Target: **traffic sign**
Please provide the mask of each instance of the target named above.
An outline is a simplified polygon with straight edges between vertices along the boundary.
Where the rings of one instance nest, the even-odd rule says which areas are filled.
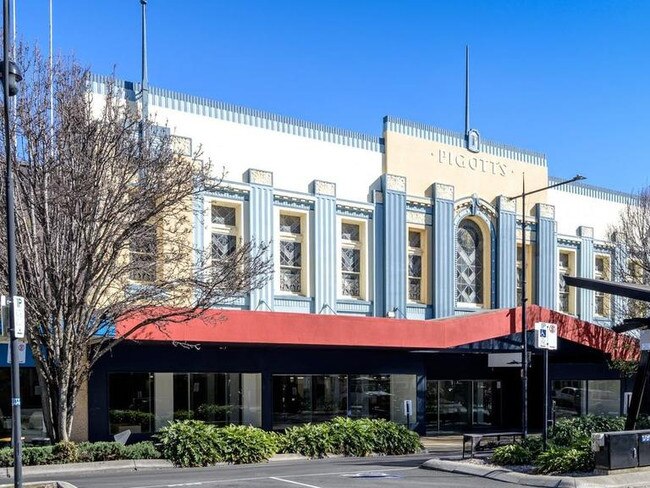
[[[540,349],[557,350],[557,325],[552,323],[537,322],[535,325],[535,347]]]
[[[26,361],[26,356],[27,344],[22,341],[17,341],[18,349],[18,363],[23,365]],[[9,344],[7,348],[7,363],[11,365],[11,344]]]
[[[18,296],[13,296],[12,300],[12,304],[14,312],[14,336],[17,338],[25,338],[25,298]]]

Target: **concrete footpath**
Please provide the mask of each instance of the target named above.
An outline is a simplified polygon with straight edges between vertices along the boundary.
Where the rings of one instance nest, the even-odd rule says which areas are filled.
[[[421,467],[425,469],[447,472],[457,474],[469,475],[497,481],[505,482],[520,486],[551,488],[617,488],[650,487],[650,470],[642,470],[620,474],[601,476],[596,475],[579,477],[535,475],[520,473],[499,467],[474,464],[458,461],[446,460],[435,458],[424,463]]]

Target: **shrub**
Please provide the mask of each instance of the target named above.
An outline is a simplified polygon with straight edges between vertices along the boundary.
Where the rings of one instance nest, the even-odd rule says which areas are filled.
[[[58,443],[52,446],[52,450],[53,462],[62,464],[69,463],[74,463],[79,461],[79,454],[77,446],[74,442],[67,441]]]
[[[217,442],[216,443],[219,460],[229,463],[238,464],[258,463],[267,460],[275,454],[276,450],[276,442],[274,437],[265,431],[256,427],[235,425],[231,425],[226,427],[215,429]]]
[[[145,441],[125,446],[124,451],[124,457],[127,459],[157,459],[161,457],[161,453],[157,450],[153,443],[149,441]]]
[[[338,417],[330,421],[330,431],[334,452],[350,456],[365,456],[373,451],[374,443],[374,430],[372,420],[368,419],[363,419],[353,420],[348,418]]]
[[[13,449],[9,447],[5,447],[5,448],[0,449],[0,467],[8,467],[13,466]]]
[[[498,447],[495,449],[491,459],[495,464],[502,465],[521,465],[530,464],[534,460],[530,450],[522,445],[516,443]]]
[[[640,430],[645,429],[650,429],[650,416],[646,415],[640,415],[637,422],[636,428]]]
[[[524,448],[528,450],[530,454],[532,459],[536,458],[544,449],[542,437],[536,436],[528,436],[520,441],[519,440],[519,444]]]
[[[371,420],[373,439],[371,451],[377,454],[396,455],[409,454],[417,452],[422,449],[418,434],[408,429],[404,426],[382,419]]]
[[[26,447],[22,452],[22,457],[23,465],[28,466],[50,464],[54,461],[53,450],[52,446],[46,446],[42,447]],[[13,464],[13,455],[12,457],[12,466]]]
[[[160,451],[163,457],[179,467],[191,467],[206,466],[214,464],[220,460],[220,454],[221,450],[219,444],[220,440],[217,435],[216,428],[201,421],[193,420],[173,421],[167,426],[161,429],[155,437],[160,441]]]
[[[110,461],[114,460],[125,459],[125,446],[116,442],[97,442],[91,443],[86,442],[79,444],[78,448],[80,460],[87,461]]]
[[[590,448],[581,447],[577,448],[573,447],[562,447],[552,446],[546,451],[541,453],[535,460],[536,471],[543,474],[560,474],[570,472],[581,472],[594,470],[594,455]]]
[[[282,437],[284,441],[283,446],[278,446],[284,452],[289,452],[296,453],[313,458],[317,458],[324,457],[327,453],[332,452],[333,447],[330,432],[330,428],[328,424],[308,424],[292,427],[286,430]]]
[[[289,440],[284,434],[276,432],[268,432],[269,437],[275,445],[275,453],[291,453],[295,452],[289,444]]]
[[[585,439],[590,439],[592,433],[597,432],[601,432],[618,431],[623,430],[625,423],[624,417],[617,417],[588,415],[585,416],[561,419],[556,422],[555,426],[551,429],[550,436],[554,443],[559,446],[572,447],[576,443],[583,443]]]

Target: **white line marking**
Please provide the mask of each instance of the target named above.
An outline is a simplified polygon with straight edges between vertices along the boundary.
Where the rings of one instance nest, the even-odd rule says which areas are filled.
[[[165,488],[185,486],[198,486],[210,484],[214,484],[229,483],[247,481],[254,481],[270,479],[270,477],[264,476],[259,477],[249,477],[226,479],[218,479],[208,480],[190,483],[178,484],[166,484],[146,485],[134,487],[132,488]],[[368,472],[367,471],[360,471],[347,472],[345,471],[312,473],[294,474],[290,475],[294,478],[307,477],[332,476],[346,476]],[[405,471],[418,469],[418,467],[402,467],[398,468],[392,468],[382,469],[383,472],[392,471]],[[283,481],[291,482],[287,480],[280,480]],[[311,485],[303,485],[306,486],[313,486]]]
[[[284,482],[301,486],[309,488],[319,488],[317,486],[298,482],[285,479],[276,477],[272,477],[268,478],[271,479]]]

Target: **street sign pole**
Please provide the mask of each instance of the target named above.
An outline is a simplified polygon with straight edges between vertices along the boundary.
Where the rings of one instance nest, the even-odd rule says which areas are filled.
[[[548,432],[548,427],[549,411],[548,407],[549,393],[549,350],[545,348],[543,352],[544,374],[544,399],[543,403],[544,415],[544,419],[542,435],[543,439],[543,448],[545,452],[547,448]]]

